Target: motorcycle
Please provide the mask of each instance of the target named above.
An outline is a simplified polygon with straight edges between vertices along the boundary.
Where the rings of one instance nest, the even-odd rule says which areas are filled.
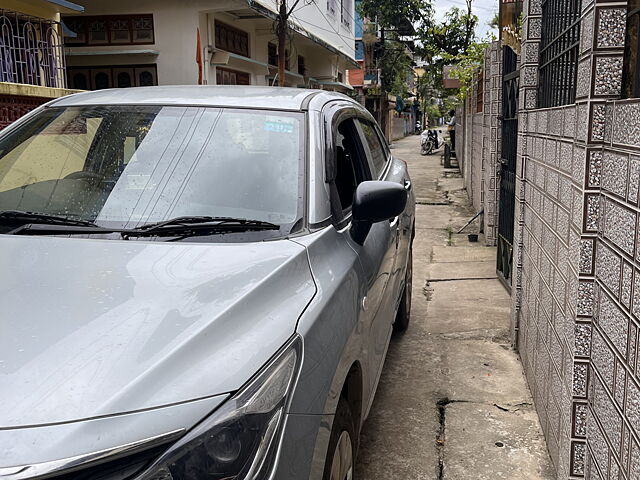
[[[444,140],[440,134],[441,132],[438,130],[432,129],[434,130],[426,130],[422,132],[421,137],[421,155],[429,155],[441,148],[444,144]]]

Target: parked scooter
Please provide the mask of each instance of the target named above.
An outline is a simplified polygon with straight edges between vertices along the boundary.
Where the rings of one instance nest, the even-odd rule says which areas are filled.
[[[431,130],[424,130],[421,135],[421,155],[429,155],[441,148],[444,144],[444,140],[441,135],[441,131],[433,129]]]

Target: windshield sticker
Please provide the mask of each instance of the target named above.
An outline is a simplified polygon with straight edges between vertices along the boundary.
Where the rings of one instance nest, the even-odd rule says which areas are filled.
[[[284,133],[290,134],[294,133],[294,123],[287,123],[276,121],[265,121],[264,130],[269,132]]]

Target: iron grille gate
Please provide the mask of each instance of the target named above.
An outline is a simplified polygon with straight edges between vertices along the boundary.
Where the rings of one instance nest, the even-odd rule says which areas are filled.
[[[517,56],[510,47],[504,47],[503,62],[503,95],[502,118],[502,149],[501,153],[499,213],[497,269],[499,278],[510,288],[512,273],[513,243],[514,231],[516,168],[518,117],[519,75]]]

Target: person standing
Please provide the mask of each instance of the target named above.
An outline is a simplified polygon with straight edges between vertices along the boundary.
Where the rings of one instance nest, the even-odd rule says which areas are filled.
[[[449,110],[450,119],[447,123],[450,136],[451,144],[451,151],[455,153],[455,131],[456,121],[455,110],[451,110],[450,112]]]

